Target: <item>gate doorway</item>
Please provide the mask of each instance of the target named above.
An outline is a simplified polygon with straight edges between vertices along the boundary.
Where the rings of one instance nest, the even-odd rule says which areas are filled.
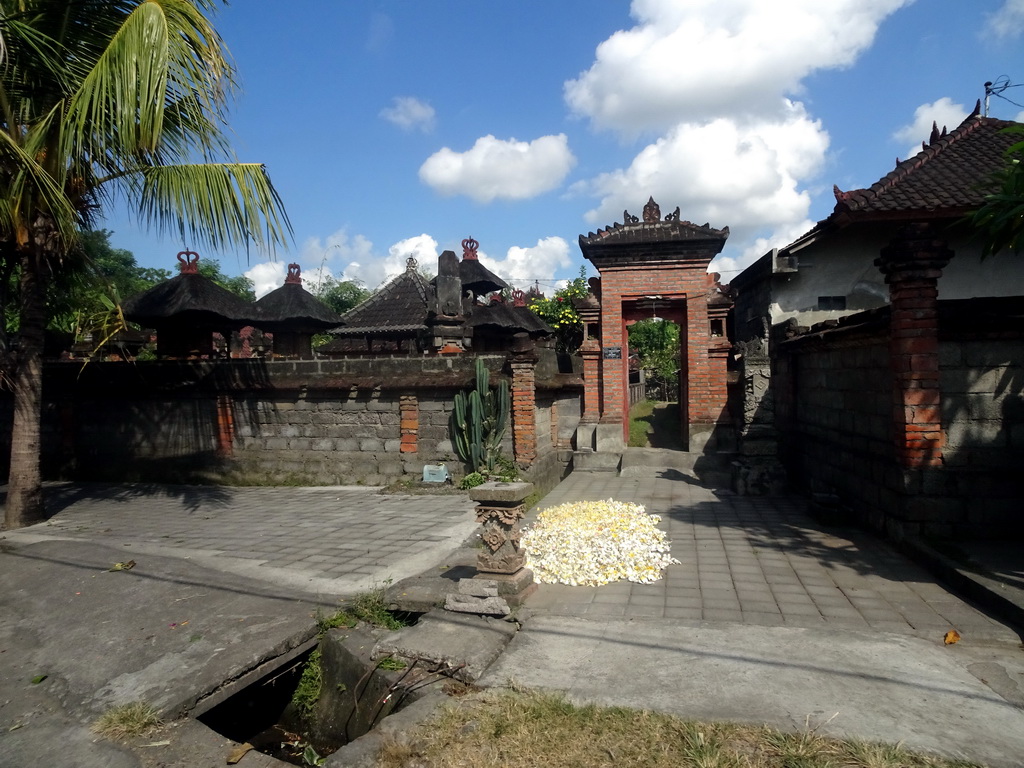
[[[730,344],[725,335],[726,318],[732,303],[717,281],[718,275],[706,272],[710,262],[722,249],[729,232],[680,220],[679,209],[662,219],[658,204],[650,198],[643,212],[643,221],[624,211],[624,222],[580,237],[580,249],[600,274],[592,284],[596,305],[585,320],[588,338],[581,351],[584,358],[585,400],[577,448],[599,452],[622,452],[629,440],[629,354],[628,325],[656,316],[679,325],[678,444],[683,450],[701,451],[716,426],[727,416],[727,366]]]

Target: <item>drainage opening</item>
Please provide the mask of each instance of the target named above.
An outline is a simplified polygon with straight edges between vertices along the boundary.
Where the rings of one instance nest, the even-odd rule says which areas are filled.
[[[239,743],[249,743],[256,750],[288,763],[296,765],[307,765],[302,756],[310,746],[320,758],[332,753],[342,745],[319,739],[312,734],[295,707],[293,699],[311,656],[319,651],[313,649],[291,660],[285,665],[269,673],[198,717],[200,722],[223,736]]]
[[[254,749],[295,765],[309,765],[310,757],[321,758],[370,731],[385,717],[418,697],[422,688],[441,679],[444,670],[431,670],[412,662],[389,658],[375,659],[371,657],[377,638],[368,627],[359,626],[327,630],[321,635],[318,646],[288,660],[198,717],[203,724],[233,741],[251,744]],[[407,625],[415,624],[422,613],[395,610],[390,613]]]

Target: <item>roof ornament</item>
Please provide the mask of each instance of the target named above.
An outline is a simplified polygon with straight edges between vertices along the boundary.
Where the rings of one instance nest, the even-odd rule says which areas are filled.
[[[636,216],[630,215],[627,210],[624,209],[623,216],[623,224],[635,224],[639,223],[639,218]]]
[[[406,261],[406,272],[415,272],[418,268],[418,262],[415,257],[410,255]]]
[[[478,256],[477,252],[479,244],[476,240],[470,237],[462,241],[463,253],[463,260],[478,260]]]
[[[514,307],[526,307],[526,293],[522,290],[518,288],[514,288],[511,292]]]
[[[643,219],[644,223],[657,223],[661,221],[661,215],[660,206],[653,200],[653,196],[651,196],[643,209]]]
[[[300,266],[296,263],[292,263],[288,265],[288,272],[285,280],[285,284],[302,284],[301,273]]]
[[[198,264],[199,256],[196,252],[186,250],[176,254],[180,265],[180,274],[198,274]]]
[[[678,205],[674,211],[674,212],[667,214],[666,215],[664,220],[667,222],[676,222],[680,221],[680,208]]]

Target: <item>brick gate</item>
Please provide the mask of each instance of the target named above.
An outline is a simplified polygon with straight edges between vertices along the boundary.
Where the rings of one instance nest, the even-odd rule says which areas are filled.
[[[727,317],[732,303],[717,281],[718,274],[706,272],[710,261],[721,251],[730,232],[681,221],[678,209],[662,218],[658,204],[651,198],[643,209],[643,220],[624,211],[624,222],[579,238],[581,250],[600,275],[599,281],[592,281],[596,302],[580,311],[588,331],[583,349],[586,395],[577,446],[599,451],[622,452],[628,439],[628,324],[651,317],[653,307],[659,317],[676,322],[680,327],[681,349],[680,392],[681,433],[686,450],[701,451],[717,425],[729,421],[727,405],[727,368],[730,346],[727,335]]]

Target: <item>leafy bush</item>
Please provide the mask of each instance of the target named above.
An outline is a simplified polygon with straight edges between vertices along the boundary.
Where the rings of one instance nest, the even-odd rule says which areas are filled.
[[[583,324],[572,300],[585,298],[589,291],[586,275],[586,268],[582,266],[579,277],[569,282],[566,287],[556,291],[551,299],[543,297],[534,298],[529,304],[529,308],[551,326],[554,331],[557,351],[572,354],[577,352],[583,340]]]

